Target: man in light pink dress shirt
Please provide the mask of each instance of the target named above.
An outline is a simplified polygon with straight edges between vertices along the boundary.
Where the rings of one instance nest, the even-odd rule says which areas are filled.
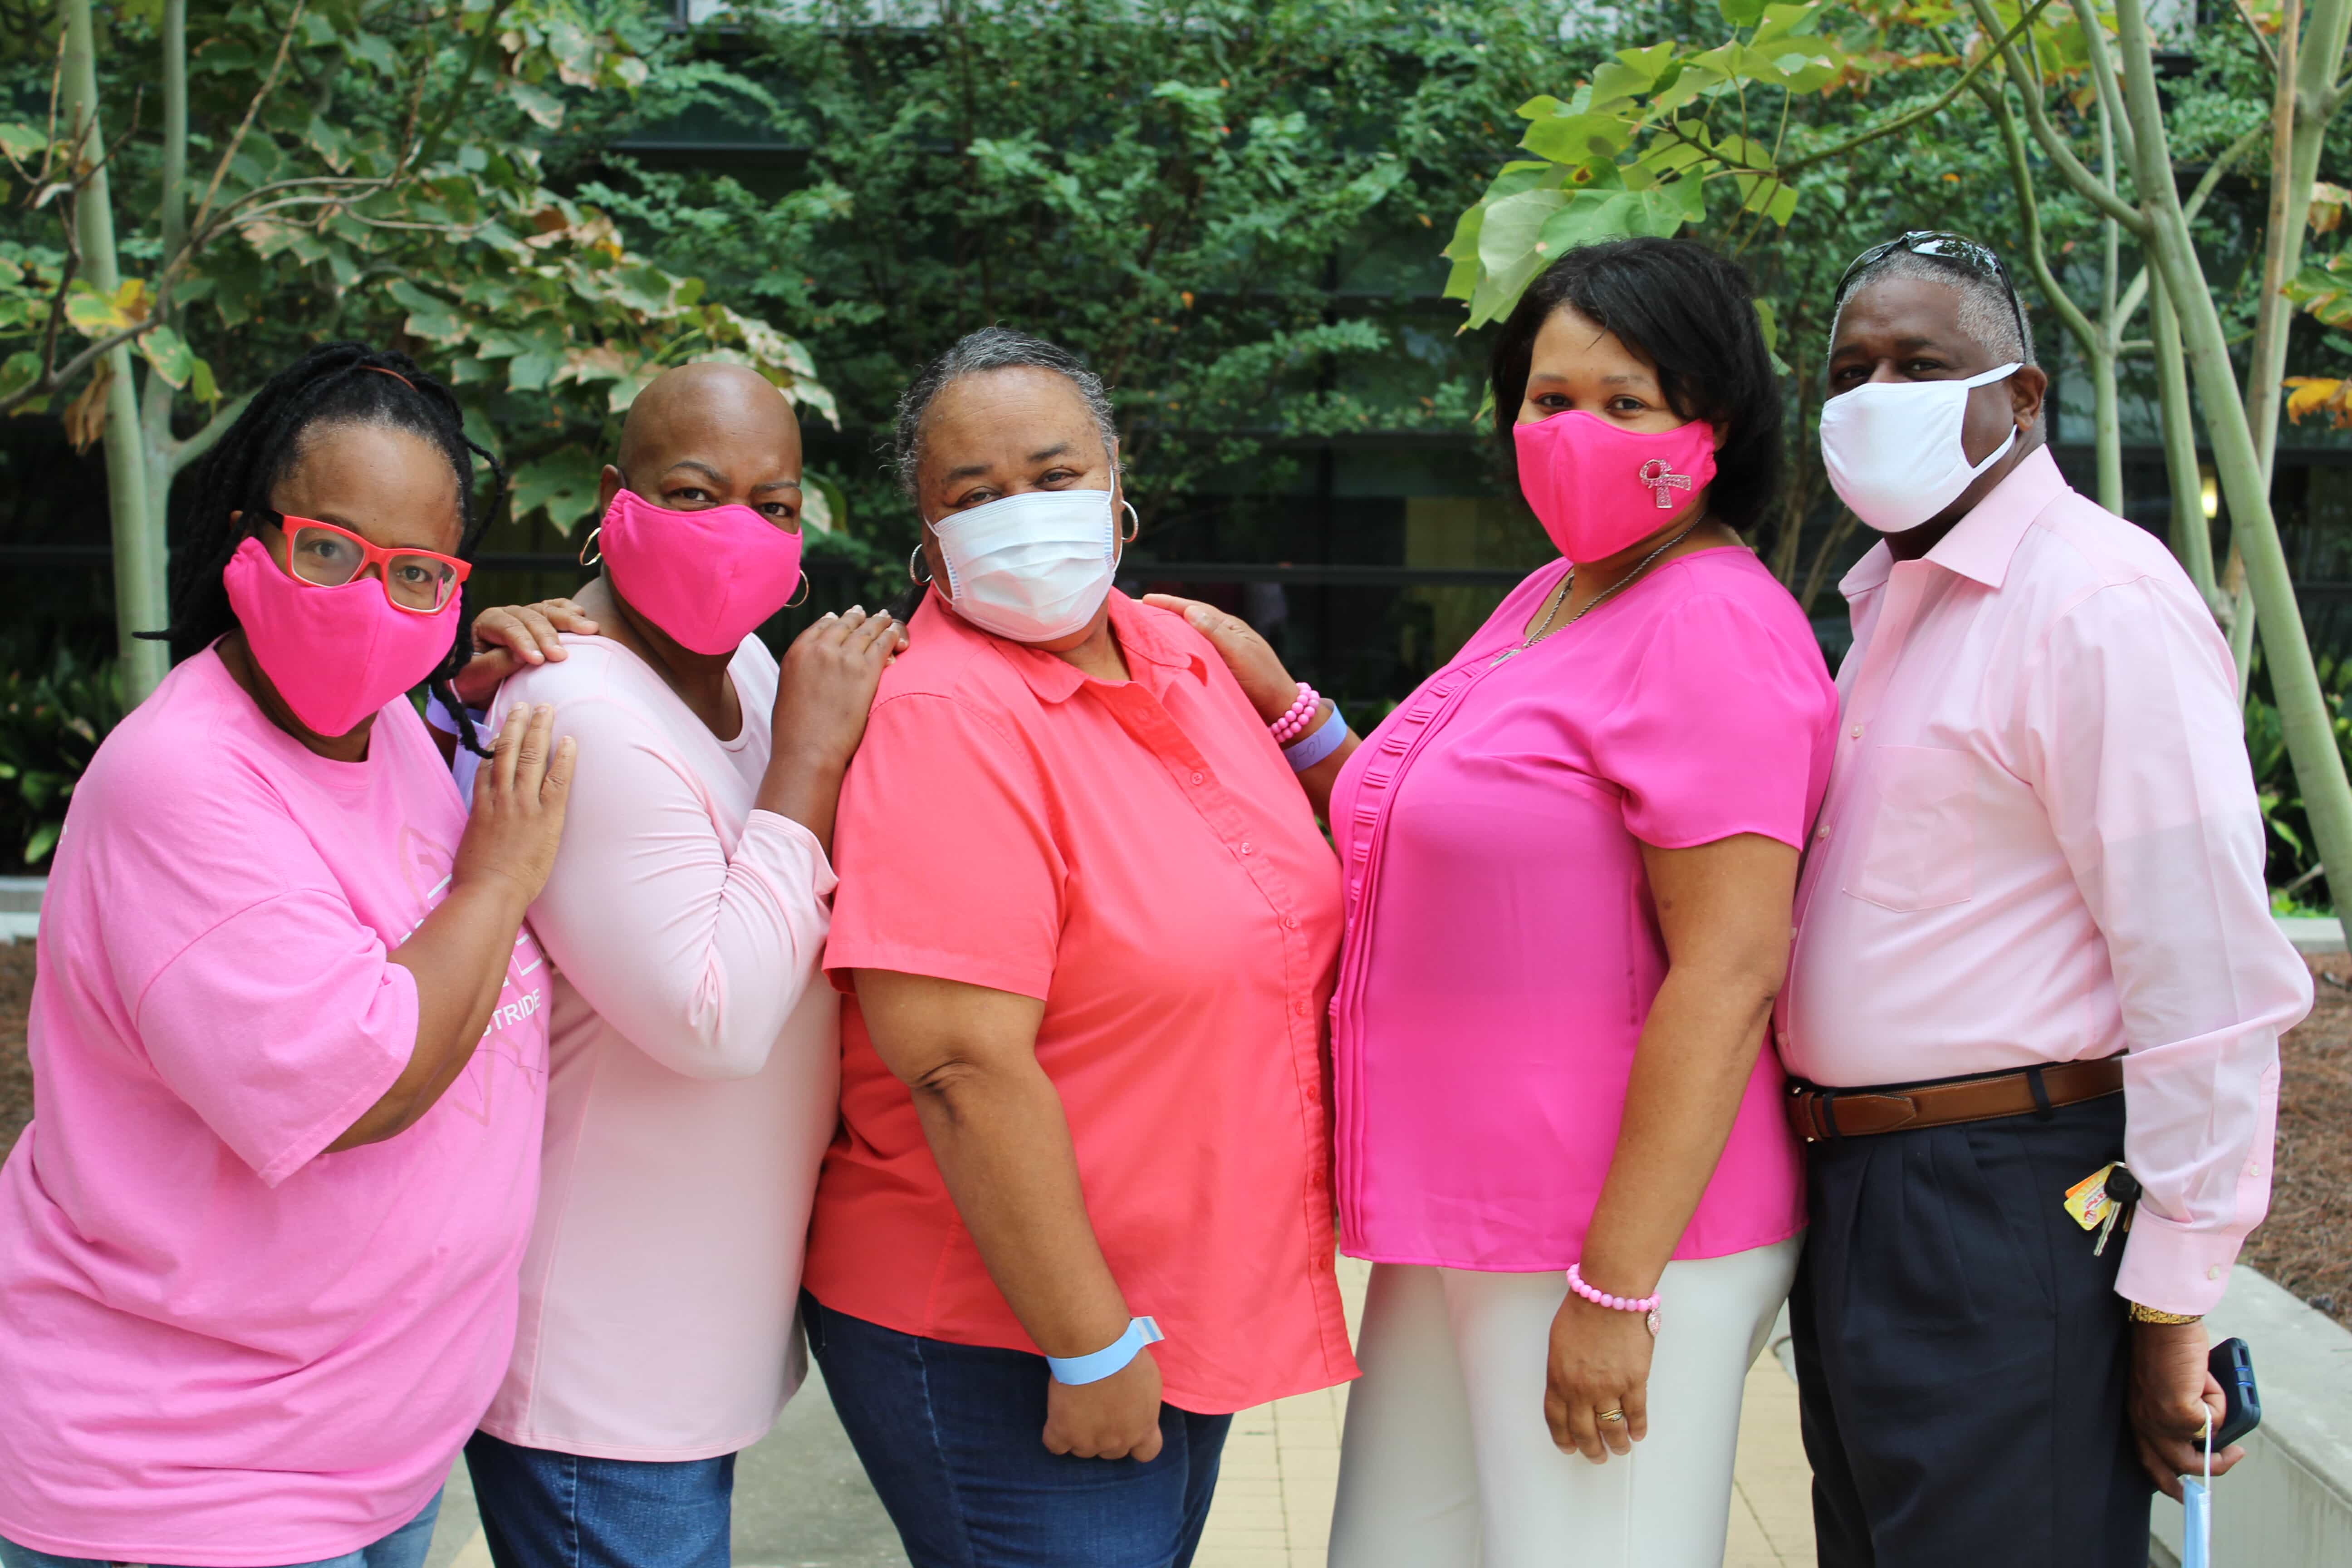
[[[1824,1568],[1957,1568],[1990,1562],[2055,1568],[2143,1568],[2150,1490],[2192,1468],[2205,1409],[2221,1410],[2201,1322],[2267,1202],[2277,1087],[2277,1037],[2309,1009],[2308,972],[2269,919],[2262,827],[2227,647],[2200,598],[2158,540],[2071,490],[2044,444],[2042,374],[2005,269],[1990,252],[1951,235],[1910,235],[1865,254],[1842,284],[1822,426],[1824,460],[1848,505],[1887,536],[1844,579],[1855,641],[1840,671],[1839,751],[1797,893],[1798,938],[1777,1021],[1799,1133],[1808,1141],[1810,1243],[1791,1302],[1820,1548]],[[2131,1222],[2104,1237],[2063,1206],[2085,1180]]]

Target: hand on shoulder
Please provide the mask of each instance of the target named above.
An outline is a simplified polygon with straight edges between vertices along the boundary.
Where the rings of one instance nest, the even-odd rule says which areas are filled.
[[[1297,684],[1273,648],[1248,623],[1202,602],[1173,595],[1156,594],[1146,595],[1142,603],[1179,616],[1211,643],[1260,716],[1269,723],[1281,716],[1297,698]]]

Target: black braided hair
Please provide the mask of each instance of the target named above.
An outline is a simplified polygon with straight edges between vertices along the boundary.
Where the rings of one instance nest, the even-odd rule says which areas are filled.
[[[231,522],[231,514],[268,506],[275,488],[299,460],[308,439],[323,427],[355,425],[406,430],[431,441],[446,455],[457,483],[463,521],[458,556],[468,560],[505,492],[505,475],[496,458],[464,434],[462,410],[451,392],[404,354],[341,341],[314,350],[270,378],[190,474],[173,544],[170,589],[174,616],[169,629],[139,635],[168,640],[174,662],[201,652],[237,625],[222,576],[234,551],[251,529]],[[477,755],[488,755],[450,682],[470,654],[470,605],[461,586],[457,627],[449,654],[431,679],[431,689],[456,717],[461,743]],[[489,469],[492,483],[488,505],[477,504],[476,458]]]

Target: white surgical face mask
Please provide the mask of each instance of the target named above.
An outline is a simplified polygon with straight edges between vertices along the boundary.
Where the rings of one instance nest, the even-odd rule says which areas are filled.
[[[1921,525],[1947,507],[2016,444],[2017,429],[1980,463],[1970,464],[1961,440],[1970,389],[2005,379],[2022,367],[2021,361],[1968,379],[1914,382],[1867,382],[1825,402],[1820,420],[1820,446],[1830,481],[1839,497],[1864,522],[1883,532],[1902,532]]]
[[[1073,489],[1013,494],[931,523],[946,571],[951,604],[963,618],[988,631],[1026,645],[1056,641],[1086,627],[1110,591],[1119,542],[1110,490]]]

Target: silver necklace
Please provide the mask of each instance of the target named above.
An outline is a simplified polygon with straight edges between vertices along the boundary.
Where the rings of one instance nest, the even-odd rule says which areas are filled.
[[[1554,595],[1542,621],[1519,644],[1503,650],[1490,663],[1496,666],[1520,652],[1527,650],[1558,630],[1564,630],[1639,579],[1665,552],[1690,534],[1703,520],[1696,520],[1656,547],[1628,574],[1555,627],[1552,623],[1572,592],[1577,572],[1573,563]]]

